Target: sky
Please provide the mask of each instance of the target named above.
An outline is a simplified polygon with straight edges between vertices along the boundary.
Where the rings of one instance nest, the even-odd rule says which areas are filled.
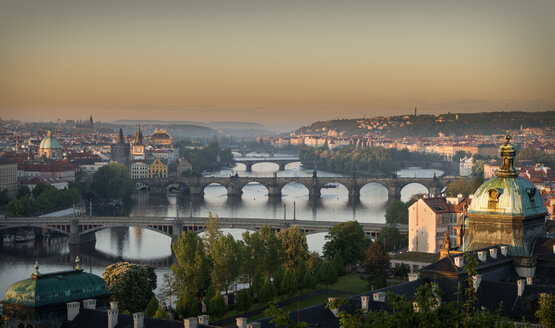
[[[148,119],[203,121],[252,121],[272,126],[301,124],[321,120],[411,113],[416,105],[421,113],[500,111],[542,111],[555,109],[555,1],[410,1],[244,0],[162,1],[124,0],[114,1],[0,0],[0,118],[32,121],[54,121],[58,119],[86,119],[92,114],[95,120]]]

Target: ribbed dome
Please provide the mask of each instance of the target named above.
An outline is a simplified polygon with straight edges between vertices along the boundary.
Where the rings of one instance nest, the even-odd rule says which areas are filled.
[[[478,214],[495,214],[517,216],[527,216],[543,214],[547,214],[547,210],[543,203],[540,193],[532,183],[526,179],[518,176],[509,178],[501,177],[496,177],[489,180],[482,184],[476,192],[468,209],[469,213]]]
[[[47,131],[47,136],[42,140],[40,144],[39,149],[62,149],[61,145],[60,144],[56,138],[51,136],[51,131]]]

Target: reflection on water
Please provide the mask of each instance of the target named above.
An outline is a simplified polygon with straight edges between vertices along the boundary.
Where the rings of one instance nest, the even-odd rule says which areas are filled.
[[[355,219],[361,222],[383,222],[387,201],[387,189],[377,183],[368,184],[361,189],[359,202],[353,203],[349,201],[347,189],[342,184],[335,184],[335,188],[322,189],[322,196],[316,200],[309,199],[306,187],[297,183],[290,183],[283,188],[281,200],[268,199],[266,187],[258,184],[249,184],[243,188],[243,194],[240,198],[228,199],[226,189],[218,185],[207,186],[204,199],[192,199],[182,196],[163,197],[140,192],[134,195],[135,203],[131,210],[131,216],[165,216],[169,217],[206,216],[211,212],[222,217],[242,217],[283,219],[284,211],[288,219],[324,220],[343,221]],[[71,269],[76,255],[80,256],[84,270],[101,276],[106,266],[121,260],[157,266],[158,285],[160,285],[163,274],[170,271],[172,260],[170,247],[171,239],[157,232],[139,228],[127,227],[106,229],[96,232],[96,244],[91,246],[68,247],[67,238],[59,236],[17,245],[0,245],[0,298],[2,298],[8,286],[17,281],[29,277],[34,270],[33,265],[37,259],[40,265],[39,271],[43,273]],[[233,174],[271,177],[278,165],[262,163],[253,166],[253,172],[244,172],[244,165],[233,169],[226,169],[211,174],[219,176],[227,176]],[[278,176],[290,176],[307,177],[312,176],[312,171],[303,169],[298,162],[286,166],[286,170],[278,172]],[[321,252],[325,241],[325,233],[317,233],[306,236],[310,250]],[[425,187],[413,183],[401,191],[402,200],[408,200],[412,194],[426,192]],[[407,169],[400,172],[400,176],[433,176],[434,170]],[[222,229],[239,239],[245,230],[239,229]],[[319,172],[318,176],[339,176],[328,172]]]

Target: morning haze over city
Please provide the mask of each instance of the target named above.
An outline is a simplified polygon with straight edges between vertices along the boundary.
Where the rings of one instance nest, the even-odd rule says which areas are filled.
[[[3,327],[237,327],[241,328],[298,327],[555,327],[555,84],[554,1],[445,2],[441,1],[165,1],[0,1],[0,323]]]

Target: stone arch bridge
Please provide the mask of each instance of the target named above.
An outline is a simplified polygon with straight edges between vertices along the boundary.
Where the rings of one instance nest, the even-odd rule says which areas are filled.
[[[414,183],[420,184],[428,189],[429,194],[434,195],[438,195],[450,180],[449,178],[440,177],[426,178],[400,178],[396,177],[388,178],[339,177],[319,177],[315,175],[311,177],[262,177],[240,177],[236,175],[228,177],[201,177],[179,178],[158,178],[134,180],[141,186],[147,187],[154,192],[165,193],[172,186],[184,190],[188,190],[190,196],[204,196],[204,190],[208,185],[217,184],[224,186],[227,190],[228,197],[241,196],[243,187],[250,183],[259,183],[267,188],[269,197],[280,197],[284,186],[294,182],[302,184],[308,189],[310,198],[318,198],[321,194],[321,189],[325,186],[331,183],[339,183],[346,187],[349,192],[349,197],[353,199],[359,199],[361,188],[370,183],[376,183],[385,187],[388,191],[388,196],[390,200],[400,200],[401,195],[401,191],[406,185]]]
[[[279,165],[279,171],[284,171],[287,164],[301,162],[301,158],[267,158],[262,158],[244,159],[234,158],[232,163],[242,164],[246,166],[246,172],[252,172],[252,166],[259,163],[273,163]]]
[[[172,218],[162,217],[94,217],[54,218],[24,217],[10,217],[0,218],[0,236],[6,229],[27,227],[48,229],[68,236],[70,245],[84,244],[96,242],[95,232],[110,227],[137,227],[158,232],[174,239],[184,232],[204,230],[207,217]],[[341,222],[327,221],[298,220],[259,219],[253,218],[219,218],[220,228],[235,228],[251,230],[260,230],[261,226],[268,225],[277,232],[292,225],[297,225],[303,233],[308,234],[323,232],[328,232],[331,227]],[[366,235],[372,238],[376,237],[381,229],[387,224],[371,223],[361,223]],[[407,234],[408,230],[406,225],[395,225],[402,234]]]

